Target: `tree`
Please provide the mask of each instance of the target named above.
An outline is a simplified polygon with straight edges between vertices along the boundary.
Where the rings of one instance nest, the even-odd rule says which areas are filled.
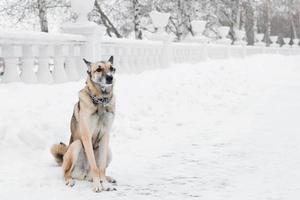
[[[254,11],[253,2],[250,0],[246,0],[248,1],[243,2],[243,7],[245,11],[245,27],[247,42],[248,45],[254,45],[255,40],[254,27]]]
[[[95,4],[95,8],[91,14],[89,19],[99,24],[104,25],[107,29],[107,33],[110,37],[114,35],[117,37],[133,37],[137,39],[143,39],[143,30],[148,31],[147,27],[144,26],[143,21],[151,22],[150,21],[149,13],[151,12],[151,6],[152,0],[116,0],[112,2],[111,0],[97,0]]]
[[[20,23],[24,21],[32,16],[37,18],[39,22],[41,32],[47,32],[49,31],[48,20],[48,11],[52,9],[62,8],[65,9],[69,8],[71,6],[64,0],[30,0],[26,1],[22,0],[12,0],[10,1],[6,1],[1,11],[3,12],[10,17],[15,19],[15,23]]]
[[[139,0],[132,0],[133,8],[133,13],[134,17],[133,20],[135,36],[136,39],[142,39],[141,23],[140,18],[141,17],[140,8]]]
[[[166,12],[171,14],[170,18],[170,22],[167,26],[167,30],[175,35],[177,41],[180,41],[186,37],[189,33],[193,35],[192,29],[190,23],[195,16],[195,10],[193,5],[195,5],[196,1],[192,0],[191,1],[177,0],[163,1],[165,0],[156,0],[153,4],[155,4],[154,9],[159,11],[162,12]]]
[[[265,37],[266,45],[269,46],[270,44],[271,27],[271,22],[272,16],[271,9],[272,11],[271,4],[271,0],[266,0],[266,9],[267,19],[266,28]]]

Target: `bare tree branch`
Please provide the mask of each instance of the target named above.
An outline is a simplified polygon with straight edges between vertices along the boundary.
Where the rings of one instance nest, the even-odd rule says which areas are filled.
[[[102,10],[97,0],[96,0],[94,6],[95,4],[95,6],[97,10],[100,14],[104,24],[105,25],[107,29],[111,30],[118,38],[121,38],[122,36],[118,31],[116,28],[107,16]],[[104,23],[104,21],[106,22],[108,23]]]

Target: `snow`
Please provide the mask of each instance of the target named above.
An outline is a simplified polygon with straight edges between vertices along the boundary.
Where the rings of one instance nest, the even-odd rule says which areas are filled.
[[[276,199],[293,200],[300,195],[300,188],[297,180],[300,179],[299,136],[300,84],[299,56],[261,55],[247,58],[209,61],[193,65],[186,64],[176,65],[170,68],[147,71],[140,74],[117,74],[116,94],[117,98],[117,111],[111,141],[113,153],[113,161],[107,173],[118,180],[117,192],[92,193],[92,183],[77,181],[73,188],[67,188],[64,184],[61,168],[56,165],[49,151],[51,145],[60,141],[67,142],[69,138],[69,124],[73,106],[77,99],[77,93],[84,86],[84,81],[52,85],[27,85],[22,83],[4,84],[0,85],[0,199],[99,199],[200,199],[217,200],[222,199],[239,200]]]
[[[65,43],[73,41],[80,42],[86,42],[87,40],[85,36],[79,35],[63,33],[47,33],[43,32],[25,31],[18,31],[12,32],[10,31],[0,30],[0,33],[1,43],[5,44],[18,43],[41,44],[50,43],[65,42]]]

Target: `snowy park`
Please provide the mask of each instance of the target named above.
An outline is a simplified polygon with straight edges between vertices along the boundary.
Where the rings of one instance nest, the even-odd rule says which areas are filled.
[[[64,199],[144,199],[267,200],[296,200],[300,195],[300,170],[300,139],[299,135],[300,103],[300,48],[299,43],[300,25],[300,2],[294,0],[285,4],[280,0],[194,1],[171,0],[167,1],[153,0],[114,1],[98,0],[88,0],[84,2],[79,0],[63,1],[34,0],[26,1],[13,0],[0,3],[0,62],[0,200],[21,199],[45,200]],[[101,69],[103,74],[107,65],[116,69],[116,73],[106,72],[114,78],[113,93],[116,103],[114,120],[109,136],[109,143],[112,153],[112,160],[105,173],[117,180],[112,186],[117,190],[111,191],[100,190],[95,193],[93,182],[85,180],[75,180],[73,187],[66,186],[65,172],[50,153],[52,145],[62,141],[71,150],[70,121],[76,110],[81,90],[91,82],[99,85],[100,95],[105,92],[103,84],[94,80],[92,74]],[[90,62],[102,61],[94,72]],[[95,96],[89,95],[90,101],[94,103]],[[97,102],[97,108],[107,106]],[[86,109],[79,104],[78,111]],[[25,8],[23,15],[17,12]],[[91,162],[86,160],[89,167]]]

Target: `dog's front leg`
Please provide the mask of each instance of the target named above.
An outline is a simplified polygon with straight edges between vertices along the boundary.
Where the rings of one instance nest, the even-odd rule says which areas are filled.
[[[80,124],[81,138],[84,148],[90,167],[90,169],[93,181],[94,188],[92,189],[96,192],[100,192],[102,188],[101,189],[100,181],[100,177],[99,170],[97,166],[94,154],[92,143],[92,134],[91,134],[87,124],[87,120],[89,119],[89,116],[82,114],[80,118]]]
[[[108,156],[109,146],[109,134],[107,133],[105,133],[101,139],[100,141],[99,148],[99,169],[100,181],[102,186],[104,190],[114,190],[116,189],[110,186],[109,186],[108,182],[106,178],[106,171],[107,165],[108,159],[107,161]]]

